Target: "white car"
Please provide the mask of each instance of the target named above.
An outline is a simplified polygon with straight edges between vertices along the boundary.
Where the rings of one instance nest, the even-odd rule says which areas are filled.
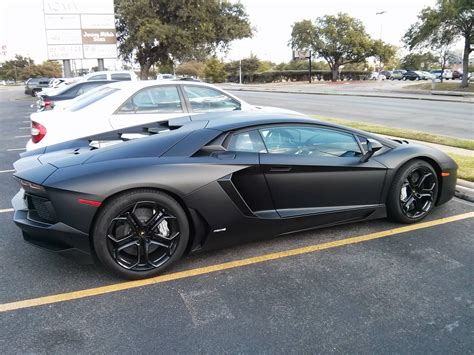
[[[369,80],[386,80],[386,76],[377,72],[372,72],[369,78]]]
[[[90,81],[91,80],[104,80],[127,81],[137,81],[138,79],[137,75],[132,71],[100,71],[98,72],[93,72],[82,77],[80,77],[77,79]]]
[[[127,127],[153,122],[161,122],[180,117],[190,121],[192,116],[200,113],[239,110],[245,111],[264,110],[269,112],[299,114],[291,110],[254,106],[212,85],[200,82],[178,81],[127,81],[108,84],[92,90],[70,101],[67,107],[40,112],[31,114],[31,138],[27,144],[27,151],[91,135]]]

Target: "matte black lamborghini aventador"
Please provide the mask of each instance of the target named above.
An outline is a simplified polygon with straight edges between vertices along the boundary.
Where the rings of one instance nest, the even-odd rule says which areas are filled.
[[[264,235],[278,235],[348,222],[388,217],[403,223],[417,222],[429,214],[433,207],[449,200],[454,195],[457,167],[454,161],[438,150],[400,140],[390,140],[364,132],[303,117],[266,114],[227,112],[202,116],[197,120],[179,125],[136,127],[69,142],[26,153],[14,166],[22,188],[12,201],[15,210],[14,221],[22,229],[25,241],[63,253],[83,257],[94,254],[110,270],[126,278],[143,278],[155,275],[176,261],[185,253],[194,252],[228,241],[240,242]],[[130,140],[142,135],[147,137]]]

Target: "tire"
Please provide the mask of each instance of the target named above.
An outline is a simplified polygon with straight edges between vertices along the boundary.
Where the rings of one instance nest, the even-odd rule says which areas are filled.
[[[439,187],[438,178],[436,172],[432,166],[425,161],[416,159],[408,162],[399,169],[394,178],[388,194],[387,203],[387,210],[389,218],[394,221],[408,224],[418,222],[427,216],[433,208],[438,195]],[[413,180],[417,177],[423,180]],[[419,197],[427,194],[431,196]],[[422,182],[419,187],[417,185]]]
[[[92,239],[96,254],[100,262],[110,271],[125,279],[140,279],[152,277],[157,275],[181,258],[184,253],[189,240],[189,223],[186,213],[177,201],[165,193],[150,189],[140,189],[122,193],[108,201],[99,212],[93,228]]]

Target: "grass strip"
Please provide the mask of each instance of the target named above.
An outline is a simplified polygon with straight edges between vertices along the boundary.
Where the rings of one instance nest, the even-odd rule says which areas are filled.
[[[426,142],[438,144],[465,149],[474,150],[474,140],[456,138],[452,137],[431,134],[417,131],[390,127],[372,124],[370,123],[354,121],[336,118],[331,118],[314,115],[312,116],[321,120],[343,125],[354,128],[378,134],[392,136],[401,138],[410,139]]]
[[[470,85],[466,88],[462,88],[459,83],[446,82],[440,83],[439,82],[435,83],[435,87],[433,90],[431,82],[429,83],[423,83],[412,85],[405,86],[406,89],[424,90],[435,91],[446,91],[469,92],[474,92],[474,85]]]
[[[459,167],[458,172],[458,178],[460,178],[469,181],[474,182],[474,156],[469,156],[461,155],[453,153],[448,153],[449,156],[455,160]]]

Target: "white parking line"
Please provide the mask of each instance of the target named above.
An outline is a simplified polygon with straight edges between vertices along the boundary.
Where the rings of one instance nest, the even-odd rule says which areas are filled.
[[[20,130],[31,129],[31,127],[29,126],[27,127],[19,127]]]
[[[15,138],[29,138],[32,136],[30,135],[22,135],[18,136],[13,137]]]
[[[12,149],[7,149],[8,152],[15,151],[23,151],[27,149],[25,148],[10,148]]]
[[[22,123],[31,123],[31,121],[29,120],[24,120],[26,121],[22,121]]]
[[[8,173],[15,172],[15,169],[12,169],[8,170],[0,170],[0,173]]]
[[[0,213],[4,213],[13,212],[14,210],[13,208],[9,208],[7,209],[0,209]]]

